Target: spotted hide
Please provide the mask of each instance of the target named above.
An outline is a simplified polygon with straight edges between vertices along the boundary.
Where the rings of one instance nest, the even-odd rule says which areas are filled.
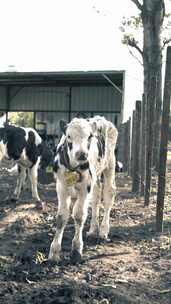
[[[83,247],[82,231],[87,216],[88,202],[91,201],[92,216],[88,235],[108,239],[110,211],[114,201],[115,191],[115,156],[114,152],[118,133],[115,127],[111,122],[100,116],[97,116],[89,119],[79,118],[75,118],[67,125],[63,124],[62,128],[64,133],[58,145],[54,163],[54,169],[56,173],[56,188],[58,199],[57,230],[50,248],[49,257],[50,260],[58,261],[60,259],[61,243],[64,229],[69,217],[71,201],[72,196],[76,198],[73,208],[73,216],[75,224],[75,233],[72,242],[71,262],[76,263],[81,259]],[[99,206],[102,201],[104,208],[104,214],[101,224],[99,224]]]
[[[38,170],[39,166],[46,167],[49,163],[51,161],[52,155],[50,151],[46,146],[39,135],[34,129],[30,128],[26,128],[18,127],[10,125],[6,125],[5,127],[0,128],[0,161],[4,160],[11,161],[18,164],[18,173],[17,184],[12,199],[18,200],[21,192],[21,189],[26,177],[26,169],[28,169],[28,173],[30,178],[31,184],[32,195],[33,199],[37,202],[41,202],[40,199],[37,188],[37,182]]]

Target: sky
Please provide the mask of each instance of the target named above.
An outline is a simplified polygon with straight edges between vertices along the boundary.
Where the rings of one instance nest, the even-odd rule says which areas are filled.
[[[17,71],[67,71],[76,70],[80,71],[95,70],[126,70],[125,89],[125,99],[124,120],[128,119],[132,112],[136,100],[142,98],[142,86],[143,82],[142,67],[130,54],[126,46],[121,43],[122,36],[119,28],[123,16],[135,15],[138,11],[135,5],[129,0],[24,0],[0,0],[0,19],[1,37],[0,60],[0,72],[14,69]]]

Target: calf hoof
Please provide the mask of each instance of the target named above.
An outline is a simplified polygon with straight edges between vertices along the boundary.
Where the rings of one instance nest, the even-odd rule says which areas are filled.
[[[111,239],[109,238],[105,238],[107,237],[100,236],[99,239],[99,243],[101,243],[106,244],[111,242]]]
[[[54,253],[50,252],[48,258],[47,263],[51,264],[51,265],[60,263],[61,259],[60,259],[59,255],[57,255]]]
[[[58,263],[60,260],[60,254],[58,249],[57,246],[56,242],[53,240],[53,242],[51,244],[48,257],[48,261],[52,262],[53,264],[53,262]]]
[[[10,201],[11,199],[11,202],[17,202],[18,200],[19,199],[15,196],[11,197]]]
[[[41,265],[46,267],[51,268],[56,267],[54,266],[58,265],[58,262],[53,260],[47,259],[48,260],[44,260],[41,264]]]
[[[94,232],[92,233],[88,232],[87,234],[87,238],[88,242],[93,243],[91,244],[98,243],[99,239],[99,233],[98,232]]]
[[[44,212],[46,205],[46,203],[42,201],[37,201],[36,204],[36,206],[35,206],[37,210],[43,210]]]
[[[99,236],[95,235],[89,235],[87,238],[87,240],[88,244],[92,245],[100,243],[99,242]]]
[[[82,258],[80,253],[75,249],[73,250],[72,251],[70,257],[71,264],[75,265],[79,263],[80,263]]]

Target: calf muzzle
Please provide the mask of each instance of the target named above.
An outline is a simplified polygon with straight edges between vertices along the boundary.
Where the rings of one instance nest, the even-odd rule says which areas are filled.
[[[79,151],[77,152],[76,153],[76,157],[78,161],[86,161],[88,156],[88,153],[82,152],[83,151]]]

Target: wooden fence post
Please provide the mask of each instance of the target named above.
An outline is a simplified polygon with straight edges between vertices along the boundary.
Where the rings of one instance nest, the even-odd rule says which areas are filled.
[[[134,151],[135,145],[136,129],[136,110],[134,110],[132,116],[132,125],[131,140],[131,153],[130,168],[130,174],[133,179],[134,162]]]
[[[155,118],[156,98],[156,77],[154,76],[152,72],[149,78],[149,84],[148,91],[146,96],[147,100],[147,105],[146,110],[147,108],[146,115],[146,137],[145,135],[146,141],[146,162],[145,177],[145,181],[144,202],[144,206],[149,206],[150,201],[151,185],[152,166],[153,162],[153,157],[154,137]]]
[[[133,177],[132,186],[132,191],[135,192],[139,192],[140,188],[140,133],[141,115],[141,101],[137,100],[136,103],[136,122],[135,126],[136,130],[136,134],[134,144],[134,154],[133,152],[134,158]]]
[[[163,108],[162,116],[161,133],[160,154],[159,166],[158,187],[157,201],[156,218],[156,228],[157,232],[162,232],[163,230],[163,211],[164,207],[165,187],[166,166],[167,154],[168,135],[169,125],[170,101],[171,99],[171,47],[168,47],[167,50],[166,66],[165,79],[164,91]]]
[[[130,169],[131,153],[131,117],[129,117],[129,120],[127,122],[127,138],[128,154],[127,156],[128,162],[127,168],[128,166],[127,172],[128,170],[128,174],[130,177]]]
[[[145,155],[145,143],[146,143],[145,139],[145,135],[146,117],[146,99],[144,93],[142,97],[141,112],[141,132],[140,139],[141,137],[140,150],[140,174],[141,178],[140,191],[141,196],[144,196],[145,184],[145,164],[146,160]]]
[[[130,161],[130,118],[128,121],[122,124],[121,125],[119,130],[118,147],[118,155],[117,159],[123,163],[123,170],[124,172],[128,172],[129,171]]]
[[[129,172],[130,156],[130,118],[128,121],[123,124],[123,144],[124,148],[123,152],[124,152],[123,154],[124,158],[123,156],[124,167],[124,171]]]
[[[124,146],[123,133],[123,124],[121,124],[119,129],[118,132],[119,130],[118,143],[117,160],[118,160],[124,164],[123,161],[124,163],[124,148],[123,144]],[[124,168],[123,169],[124,171]]]

